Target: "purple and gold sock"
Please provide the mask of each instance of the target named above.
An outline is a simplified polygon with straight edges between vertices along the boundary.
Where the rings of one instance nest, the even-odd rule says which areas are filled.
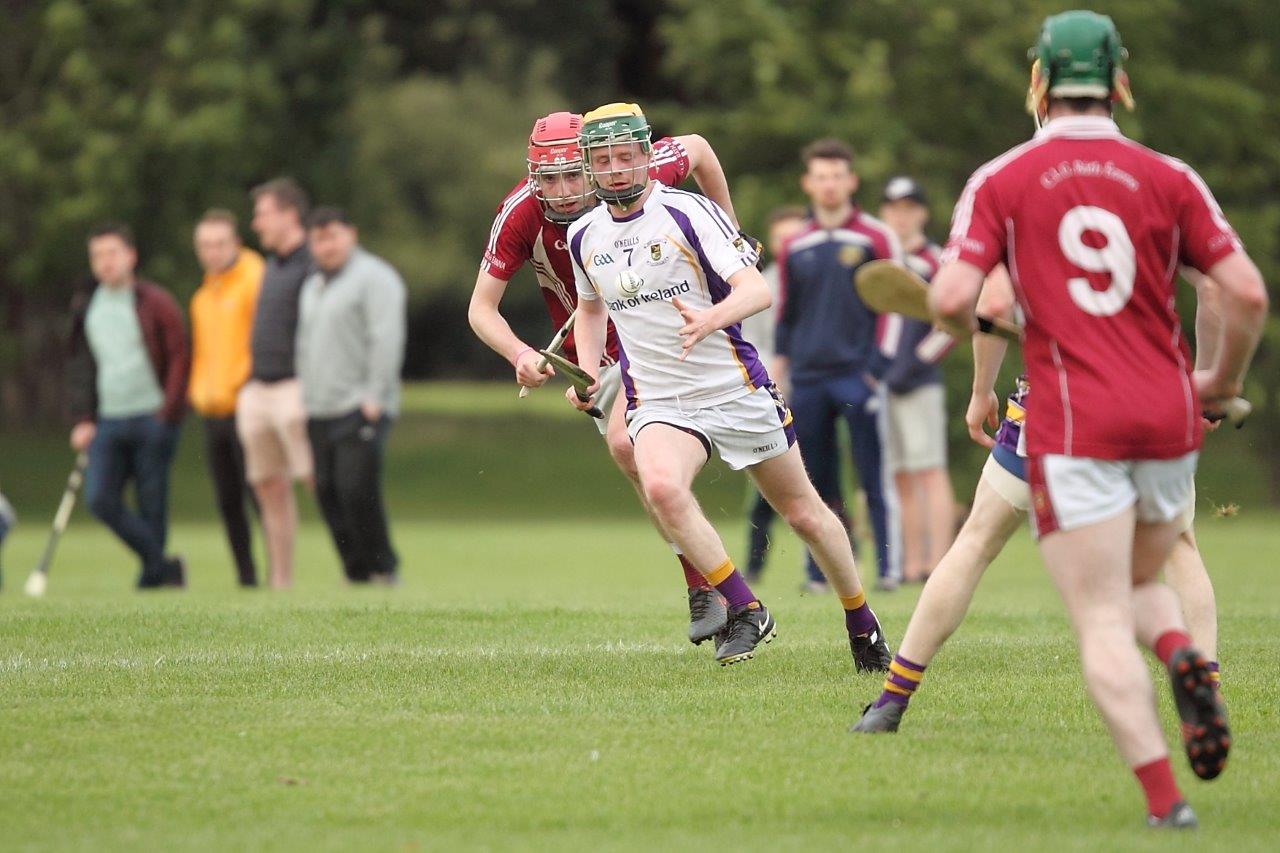
[[[1215,660],[1213,661],[1209,661],[1207,665],[1210,672],[1210,679],[1215,690],[1220,688],[1220,671],[1219,662]]]
[[[876,618],[866,602],[865,592],[861,591],[854,596],[850,597],[841,597],[840,600],[845,612],[846,627],[850,636],[865,635],[876,628]]]
[[[745,580],[735,568],[731,560],[726,560],[722,565],[706,575],[706,579],[725,599],[729,608],[745,606],[758,605],[758,601]]]
[[[900,655],[895,656],[889,667],[889,674],[884,683],[883,692],[873,705],[878,708],[892,701],[905,707],[922,680],[925,667],[910,661]]]

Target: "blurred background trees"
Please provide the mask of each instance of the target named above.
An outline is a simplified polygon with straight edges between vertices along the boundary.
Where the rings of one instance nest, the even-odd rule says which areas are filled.
[[[414,305],[407,372],[413,377],[506,377],[506,366],[471,338],[464,308],[496,203],[523,173],[523,144],[534,117],[558,108],[582,110],[610,100],[639,100],[660,133],[701,133],[721,154],[744,225],[756,231],[770,207],[799,201],[797,150],[817,135],[845,136],[859,152],[860,201],[872,208],[888,175],[911,172],[932,192],[935,238],[943,239],[952,202],[973,168],[1031,134],[1022,105],[1029,47],[1042,17],[1067,6],[1035,0],[605,0],[273,0],[53,0],[0,0],[0,424],[56,418],[60,403],[60,345],[71,291],[85,283],[84,233],[98,219],[123,219],[138,231],[143,273],[186,299],[200,279],[189,244],[191,225],[205,207],[226,206],[248,218],[247,189],[276,174],[294,174],[320,201],[348,206],[370,247],[399,266],[410,286]],[[1280,18],[1265,0],[1114,0],[1093,6],[1115,18],[1129,48],[1138,112],[1118,116],[1127,134],[1193,164],[1212,187],[1271,283],[1280,279]],[[1247,392],[1260,409],[1251,441],[1280,499],[1280,322],[1273,320]],[[548,333],[532,277],[522,272],[505,303],[520,330],[539,340]],[[952,401],[967,397],[967,356],[951,358]]]

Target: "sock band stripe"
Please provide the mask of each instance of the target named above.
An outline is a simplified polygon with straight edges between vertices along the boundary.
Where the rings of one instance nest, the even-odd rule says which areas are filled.
[[[731,575],[735,569],[732,560],[727,560],[711,572],[706,574],[707,581],[713,585],[717,585],[721,583]]]
[[[890,681],[886,681],[883,689],[888,692],[894,693],[906,697],[910,697],[913,692],[913,690],[901,687]]]
[[[889,668],[891,675],[905,680],[913,685],[918,685],[923,676],[923,672],[913,671],[904,667],[896,659],[891,663]]]
[[[865,591],[861,591],[855,595],[850,597],[841,597],[840,600],[842,605],[845,610],[855,610],[865,604],[866,600]]]

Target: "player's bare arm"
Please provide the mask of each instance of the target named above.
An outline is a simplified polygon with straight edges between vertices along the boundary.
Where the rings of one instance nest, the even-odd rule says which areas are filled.
[[[598,379],[598,370],[605,342],[608,318],[607,309],[602,299],[579,298],[575,335],[580,366],[594,379]],[[574,389],[571,385],[566,391],[566,397],[575,408],[585,411],[595,405],[593,397],[584,402],[578,398]],[[593,396],[598,386],[598,382],[589,390]]]
[[[540,358],[535,348],[527,344],[515,334],[500,312],[499,307],[508,283],[482,270],[478,275],[468,309],[469,324],[475,333],[484,343],[514,366],[518,384],[528,388],[540,387],[555,373],[549,365],[539,372],[538,365]]]
[[[678,332],[683,337],[681,361],[694,346],[712,333],[731,325],[770,307],[772,299],[768,286],[760,272],[754,266],[737,271],[727,281],[732,290],[728,297],[708,309],[700,311],[694,310],[685,305],[677,298],[672,298],[672,304],[680,313],[685,323]]]
[[[717,204],[727,215],[736,229],[740,226],[733,208],[727,179],[717,155],[705,138],[696,134],[675,137],[676,141],[684,148],[689,160],[690,174],[703,194]]]
[[[982,270],[967,261],[953,260],[943,265],[935,277],[929,289],[929,305],[935,319],[944,330],[960,338],[971,336],[977,328],[975,317],[976,304],[985,276]]]
[[[1237,396],[1241,392],[1243,377],[1260,337],[1268,306],[1268,298],[1261,275],[1256,266],[1245,253],[1238,251],[1224,257],[1208,271],[1209,278],[1217,285],[1220,325],[1214,363],[1195,372],[1194,379],[1202,402],[1211,405]]]
[[[999,370],[1007,351],[1008,341],[995,335],[975,335],[972,340],[974,365],[974,375],[971,397],[965,417],[970,437],[977,443],[987,449],[994,447],[994,439],[984,430],[984,424],[994,432],[999,426],[999,400],[994,389]],[[988,276],[978,297],[977,313],[1008,319],[1013,315],[1013,295],[1011,282],[1003,266],[998,266]]]

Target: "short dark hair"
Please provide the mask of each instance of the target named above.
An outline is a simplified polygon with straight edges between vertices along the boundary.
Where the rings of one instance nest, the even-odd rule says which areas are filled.
[[[89,241],[103,237],[114,236],[118,238],[130,248],[136,250],[136,243],[132,229],[126,224],[119,222],[107,222],[98,224],[91,229],[88,235]]]
[[[211,208],[203,214],[197,224],[198,225],[206,223],[220,223],[229,226],[232,231],[238,234],[238,219],[235,214],[228,210],[223,208]]]
[[[797,205],[788,205],[775,208],[769,214],[766,220],[766,228],[771,228],[778,223],[786,220],[797,219],[803,220],[808,218],[808,213],[806,209]]]
[[[801,161],[806,170],[813,159],[830,159],[843,160],[852,167],[854,156],[854,152],[851,146],[842,140],[832,137],[817,139],[801,150]]]
[[[301,186],[293,179],[289,177],[279,177],[258,185],[251,190],[251,197],[255,202],[264,195],[270,195],[280,208],[290,208],[296,211],[300,221],[305,221],[310,209],[309,198]]]
[[[1056,97],[1050,96],[1049,104],[1061,104],[1074,113],[1086,113],[1102,106],[1109,114],[1113,111],[1111,103],[1108,99],[1093,97]]]
[[[312,211],[307,220],[307,227],[312,228],[323,227],[331,224],[338,223],[349,226],[353,225],[345,210],[336,206],[321,206]]]

